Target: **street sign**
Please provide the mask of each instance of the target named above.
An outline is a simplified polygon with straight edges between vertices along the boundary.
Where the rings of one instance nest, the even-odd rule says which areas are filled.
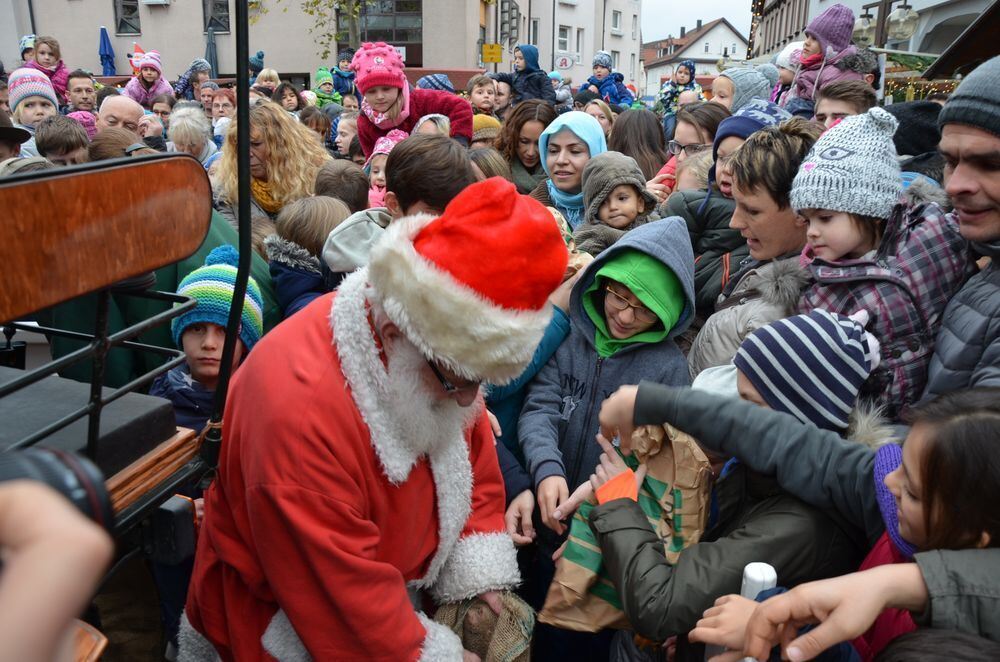
[[[484,43],[482,46],[482,61],[485,63],[501,63],[503,53],[501,44],[495,43]]]
[[[574,66],[574,58],[567,55],[558,56],[555,60],[555,69],[568,70]]]

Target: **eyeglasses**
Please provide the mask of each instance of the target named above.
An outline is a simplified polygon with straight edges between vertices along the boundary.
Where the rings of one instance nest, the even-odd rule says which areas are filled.
[[[446,393],[451,394],[464,390],[472,388],[478,388],[480,384],[477,382],[466,382],[465,384],[456,386],[447,378],[443,374],[433,360],[429,359],[425,359],[428,365]]]
[[[637,305],[633,304],[620,294],[615,291],[609,286],[604,289],[610,297],[606,298],[614,310],[623,311],[629,308],[633,309],[636,320],[643,323],[653,323],[657,321],[658,317],[644,305]]]
[[[711,144],[692,144],[684,145],[675,140],[668,141],[667,150],[672,155],[678,155],[683,151],[689,155],[696,154],[711,146]]]

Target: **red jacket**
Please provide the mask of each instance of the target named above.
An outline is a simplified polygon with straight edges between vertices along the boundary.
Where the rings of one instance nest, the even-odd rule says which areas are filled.
[[[887,609],[880,614],[868,631],[851,642],[864,661],[868,662],[872,660],[894,639],[917,629],[909,610]],[[908,562],[912,560],[904,556],[897,550],[886,532],[878,541],[861,564],[859,571],[883,565]]]
[[[378,138],[386,135],[395,128],[410,134],[417,122],[424,116],[431,114],[440,114],[448,117],[451,124],[450,137],[464,139],[466,146],[472,139],[472,107],[466,99],[444,91],[415,88],[409,92],[409,113],[407,118],[397,126],[379,130],[363,112],[358,117],[358,136],[364,155],[369,158]]]
[[[418,457],[378,431],[380,414],[362,380],[347,379],[353,365],[380,363],[360,288],[347,279],[338,292],[321,297],[277,327],[260,342],[234,377],[227,403],[218,477],[205,495],[205,512],[185,614],[193,630],[182,623],[181,659],[202,659],[185,651],[185,636],[204,634],[223,660],[288,659],[305,648],[314,660],[408,660],[460,654],[460,641],[445,627],[431,623],[412,606],[406,587],[426,588],[439,602],[460,600],[491,589],[511,587],[519,581],[513,544],[504,531],[504,493],[494,443],[485,410],[463,440]],[[350,324],[331,323],[331,314],[349,307],[338,300],[361,302]]]

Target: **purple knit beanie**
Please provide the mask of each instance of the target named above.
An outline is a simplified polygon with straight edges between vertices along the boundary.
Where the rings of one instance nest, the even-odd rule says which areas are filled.
[[[840,3],[831,6],[811,21],[806,28],[806,34],[814,37],[820,44],[824,58],[831,57],[842,51],[850,45],[855,21],[854,11]]]
[[[902,450],[900,446],[894,443],[889,443],[877,448],[873,469],[873,477],[875,484],[876,498],[886,529],[887,534],[894,545],[905,557],[912,558],[916,550],[915,546],[901,537],[895,498],[889,490],[884,481],[887,475],[898,468],[902,462]]]

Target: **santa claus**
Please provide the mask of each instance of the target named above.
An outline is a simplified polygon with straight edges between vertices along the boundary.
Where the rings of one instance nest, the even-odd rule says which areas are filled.
[[[320,298],[266,335],[236,374],[228,398],[218,476],[205,496],[205,512],[180,641],[180,660],[462,660],[463,652],[459,637],[424,614],[424,605],[457,601],[513,587],[519,580],[514,547],[505,530],[503,484],[479,384],[503,383],[517,376],[529,362],[549,319],[547,297],[561,281],[568,260],[565,245],[549,211],[496,177],[469,187],[438,217],[418,215],[393,222],[372,252],[369,265],[349,276],[336,292]]]

